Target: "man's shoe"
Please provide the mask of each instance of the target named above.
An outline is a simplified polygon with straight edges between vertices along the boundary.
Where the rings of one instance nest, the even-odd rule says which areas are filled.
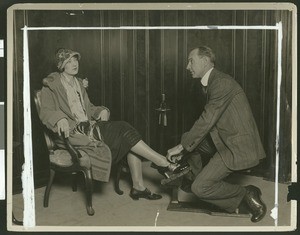
[[[246,204],[247,205],[249,210],[252,215],[251,220],[253,222],[258,222],[263,219],[265,215],[267,210],[266,206],[261,199],[261,191],[258,187],[251,185],[245,187],[246,189],[246,194],[243,200]]]

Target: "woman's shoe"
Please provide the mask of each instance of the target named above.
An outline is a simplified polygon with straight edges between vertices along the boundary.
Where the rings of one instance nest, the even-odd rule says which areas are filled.
[[[130,192],[130,197],[134,200],[139,200],[139,198],[144,198],[150,200],[157,200],[162,198],[162,196],[158,194],[153,193],[148,189],[147,188],[143,191],[142,191],[132,188]]]
[[[181,172],[189,167],[189,165],[186,161],[185,163],[179,164],[170,163],[167,167],[158,166],[152,162],[151,167],[157,169],[159,173],[166,177],[166,178],[170,178],[170,175],[173,174],[177,174]]]
[[[174,169],[173,174],[177,174],[180,173],[186,169],[190,167],[188,163],[189,162],[183,161],[185,162],[177,163],[178,166]]]
[[[176,165],[174,164],[169,164],[169,165],[165,167],[159,166],[153,163],[152,162],[151,167],[155,169],[162,175],[167,178],[169,178],[169,173],[172,172],[172,169],[169,168],[170,165]]]

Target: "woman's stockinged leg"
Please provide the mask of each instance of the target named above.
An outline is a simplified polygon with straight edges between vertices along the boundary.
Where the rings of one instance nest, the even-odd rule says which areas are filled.
[[[134,188],[141,191],[144,190],[145,190],[144,181],[143,183],[142,166],[142,162],[140,158],[132,153],[128,153],[127,155],[127,159],[131,174],[131,176],[133,184],[133,188]]]
[[[149,160],[159,166],[165,167],[169,165],[170,164],[165,157],[155,151],[151,148],[142,140],[141,139],[138,143],[131,148],[131,151],[143,157],[148,160]]]
[[[127,156],[128,164],[130,169],[133,185],[130,192],[130,197],[135,200],[139,200],[140,198],[144,198],[150,200],[157,200],[162,198],[162,196],[158,194],[153,193],[148,189],[144,186],[144,184],[142,174],[142,162],[140,158],[136,155],[133,153],[128,153]]]

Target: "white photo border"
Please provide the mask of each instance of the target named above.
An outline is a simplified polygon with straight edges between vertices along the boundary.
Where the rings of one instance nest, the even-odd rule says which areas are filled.
[[[274,219],[274,227],[251,226],[251,231],[285,231],[296,226],[296,217],[292,217],[291,226],[278,226],[278,177],[279,165],[280,103],[280,91],[282,75],[281,65],[282,53],[282,23],[278,21],[276,25],[264,26],[222,26],[218,25],[198,26],[178,26],[170,27],[166,26],[156,27],[131,26],[123,27],[29,27],[25,26],[23,29],[24,81],[24,88],[23,92],[24,100],[24,153],[25,161],[22,176],[24,204],[24,227],[16,227],[11,224],[12,206],[12,185],[8,182],[8,201],[7,214],[8,228],[18,231],[44,231],[44,229],[55,231],[71,231],[75,228],[68,226],[53,227],[45,226],[36,226],[35,221],[35,210],[32,153],[31,122],[30,99],[30,82],[29,65],[28,42],[27,32],[33,30],[138,30],[167,29],[215,30],[238,29],[249,30],[253,29],[270,30],[276,30],[278,37],[277,51],[278,55],[277,66],[277,98],[276,121],[276,141],[275,145],[276,151],[275,186],[275,196],[274,207],[271,215]],[[49,9],[49,5],[55,10],[72,9],[89,10],[93,9],[110,10],[118,9],[127,10],[151,10],[149,9],[161,10],[165,9],[172,10],[202,10],[211,9],[211,4],[200,3],[186,4],[175,3],[157,4],[144,4],[64,4],[60,5],[56,4],[18,4],[11,7],[8,12],[8,42],[13,41],[12,38],[13,33],[12,29],[13,15],[14,10],[38,10]],[[267,3],[251,5],[247,4],[238,4],[222,3],[221,6],[214,5],[213,9],[217,11],[219,6],[223,10],[235,10],[240,9],[251,10],[276,8],[276,10],[289,9],[294,12],[293,17],[294,25],[292,39],[293,48],[296,48],[296,10],[294,4],[279,3],[275,6]],[[292,183],[297,181],[296,163],[297,151],[297,124],[296,120],[297,116],[297,91],[296,70],[295,66],[293,66],[292,92],[293,96],[292,119]],[[182,228],[178,227],[154,227],[136,226],[134,227],[118,228],[118,231],[147,231],[151,230],[158,231],[232,231],[232,227],[186,227]],[[13,78],[11,70],[13,62],[13,47],[8,45],[8,90],[7,94],[13,94],[12,89]],[[8,158],[8,172],[11,172],[12,166],[12,120],[8,118],[8,149],[7,154]],[[75,231],[99,231],[99,227],[88,227],[82,226],[79,230],[77,226]],[[7,112],[8,117],[12,117],[12,99],[8,99]],[[235,226],[233,231],[249,231],[249,227],[239,227]],[[116,227],[101,227],[101,231],[116,231]],[[292,213],[296,212],[296,201],[292,201]],[[293,64],[296,64],[296,56],[293,52]]]

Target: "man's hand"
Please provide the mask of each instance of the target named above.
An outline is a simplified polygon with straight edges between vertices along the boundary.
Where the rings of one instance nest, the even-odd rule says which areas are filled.
[[[57,122],[58,133],[60,137],[63,132],[65,136],[63,137],[68,138],[69,136],[69,124],[67,119],[65,118],[61,119]]]
[[[184,149],[182,145],[180,144],[172,148],[167,151],[167,157],[166,155],[167,160],[174,163],[180,160],[182,156],[183,155],[181,155],[177,157],[172,157],[175,155],[176,155],[180,154],[183,150]]]
[[[105,109],[101,111],[98,118],[96,119],[99,120],[104,121],[108,121],[109,119],[109,114],[108,110]]]

